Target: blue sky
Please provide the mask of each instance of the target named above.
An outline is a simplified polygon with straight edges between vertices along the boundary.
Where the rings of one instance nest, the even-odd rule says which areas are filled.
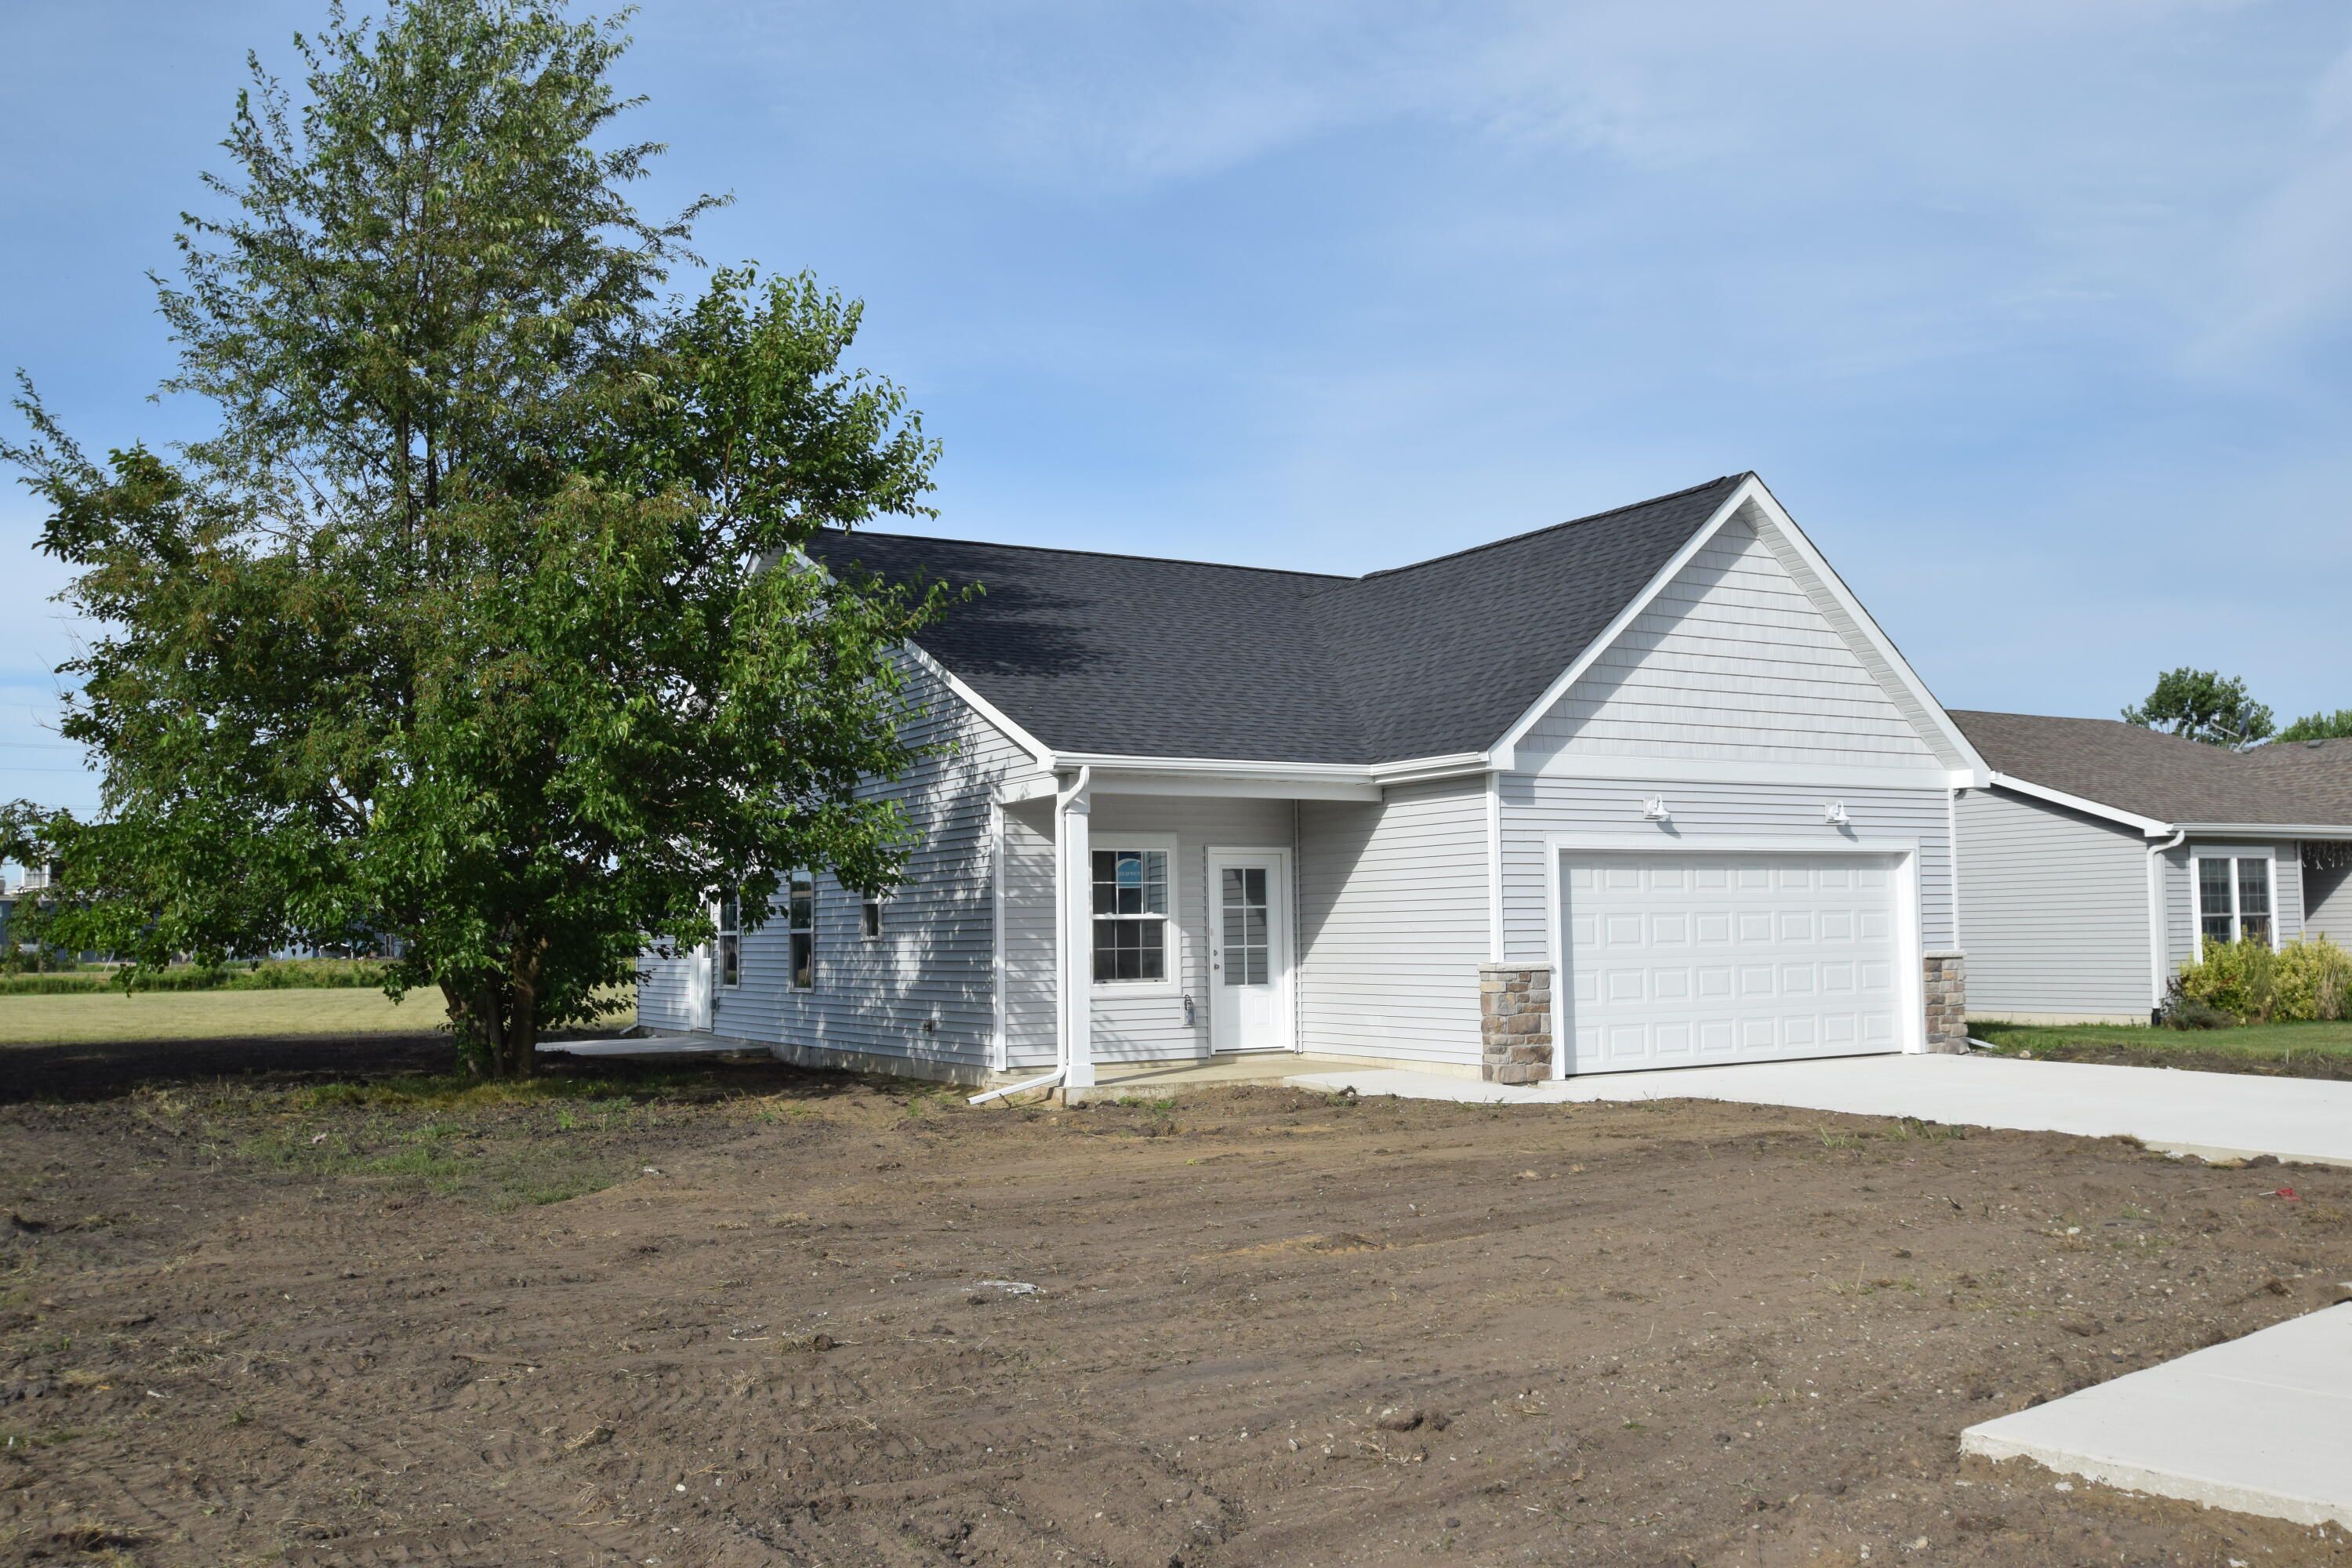
[[[861,361],[905,384],[945,446],[938,532],[1349,573],[1398,564],[1752,467],[1760,471],[1948,704],[2108,717],[2179,663],[2242,674],[2283,716],[2352,704],[2346,502],[2352,469],[2352,13],[2315,0],[1749,0],[1105,5],[1082,1],[654,4],[638,16],[621,81],[652,100],[627,128],[673,147],[643,205],[667,210],[704,189],[737,197],[699,231],[710,259],[810,269],[868,302]],[[174,219],[215,167],[247,47],[289,68],[289,34],[320,18],[310,0],[84,0],[0,11],[0,100],[13,155],[0,169],[0,363],[25,366],[92,447],[191,434],[202,410],[145,401],[169,359],[143,272],[170,266]],[[0,795],[89,806],[96,791],[50,731],[56,663],[70,647],[27,498],[0,499]]]

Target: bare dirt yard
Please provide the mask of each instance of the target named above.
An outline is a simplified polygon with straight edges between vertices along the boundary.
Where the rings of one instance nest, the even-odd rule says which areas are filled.
[[[1172,1106],[971,1110],[928,1087],[736,1061],[683,1073],[580,1062],[527,1092],[482,1092],[397,1074],[440,1071],[446,1045],[381,1037],[0,1047],[0,1562],[178,1564],[2284,1564],[2352,1562],[2344,1538],[1958,1459],[1962,1426],[2326,1304],[2352,1274],[2352,1174],[2284,1168],[2214,1169],[2102,1142],[1689,1102],[1498,1110],[1244,1089]]]

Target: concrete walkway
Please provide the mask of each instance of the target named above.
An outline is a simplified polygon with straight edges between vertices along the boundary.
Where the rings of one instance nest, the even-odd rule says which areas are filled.
[[[742,1042],[714,1040],[712,1037],[688,1035],[575,1040],[541,1043],[538,1047],[541,1052],[568,1054],[584,1057],[664,1057],[706,1055],[744,1050]]]
[[[2028,1458],[2053,1470],[2101,1483],[2300,1523],[2352,1524],[2352,1306],[2336,1306],[1966,1429],[1961,1451],[1995,1459]]]
[[[1286,1084],[1328,1092],[1350,1086],[1359,1093],[1487,1103],[1531,1104],[1695,1098],[2095,1137],[2134,1136],[2158,1151],[2222,1160],[2269,1154],[2287,1160],[2352,1167],[2352,1082],[1943,1055],[1894,1055],[1593,1075],[1518,1088],[1396,1069],[1295,1074]]]

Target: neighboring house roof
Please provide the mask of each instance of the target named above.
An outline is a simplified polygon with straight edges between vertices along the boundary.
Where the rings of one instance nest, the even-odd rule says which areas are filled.
[[[2271,742],[2242,754],[2243,761],[2290,791],[2317,815],[2305,820],[2352,823],[2352,739],[2337,738],[2309,742]]]
[[[1359,578],[888,534],[825,532],[807,547],[815,560],[835,570],[853,561],[892,581],[918,575],[986,588],[917,638],[923,650],[1054,751],[1178,758],[1364,764],[1482,751],[1495,744],[1749,477],[1743,474],[1429,561]]]
[[[1995,773],[2164,823],[2305,825],[2352,822],[2352,812],[2331,805],[2282,768],[2262,765],[2258,753],[2242,753],[2115,721],[1949,710],[1950,716]]]

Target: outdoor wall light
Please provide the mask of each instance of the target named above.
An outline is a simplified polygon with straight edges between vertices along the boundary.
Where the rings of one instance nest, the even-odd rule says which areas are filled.
[[[1823,803],[1823,820],[1826,824],[1842,826],[1848,825],[1849,819],[1844,802],[1839,800],[1833,800]]]
[[[1672,819],[1672,813],[1661,796],[1643,797],[1642,804],[1643,820],[1652,822],[1666,822]]]

